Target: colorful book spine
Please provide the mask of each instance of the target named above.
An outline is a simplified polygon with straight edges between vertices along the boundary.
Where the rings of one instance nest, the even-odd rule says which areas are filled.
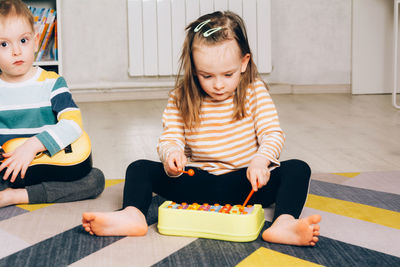
[[[39,22],[40,24],[38,34],[39,32],[39,48],[40,48],[43,41],[45,35],[47,31],[48,23],[46,23],[47,21],[48,15],[49,17],[49,10],[50,12],[49,8],[48,10],[44,12],[42,17],[41,17]]]
[[[47,30],[45,36],[43,40],[36,58],[37,61],[41,61],[45,53],[49,43],[50,43],[50,39],[53,35],[53,31],[55,24],[56,11],[52,10],[50,15],[48,19],[47,20],[46,24],[48,24]]]
[[[57,21],[56,19],[55,23],[54,32],[54,38],[53,49],[51,50],[52,54],[52,58],[55,60],[58,60],[58,38],[57,27],[58,29],[57,24],[58,26]]]
[[[41,24],[40,23],[43,15],[46,9],[44,8],[35,8],[33,7],[31,11],[33,10],[34,20],[35,25],[34,23],[35,32],[39,32]]]
[[[56,45],[56,40],[54,40],[56,37],[56,11],[51,8],[38,8],[29,6],[29,8],[32,13],[34,17],[34,25],[35,31],[38,35],[39,41],[38,39],[39,46],[38,44],[38,49],[35,56],[35,61],[48,60],[57,60],[55,54],[51,51],[55,49],[52,47]]]

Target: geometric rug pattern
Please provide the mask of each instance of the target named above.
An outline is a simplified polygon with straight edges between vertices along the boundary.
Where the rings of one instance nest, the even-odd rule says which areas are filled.
[[[87,234],[80,225],[81,213],[88,210],[101,211],[111,211],[121,208],[123,180],[106,180],[106,190],[96,199],[68,203],[39,205],[20,205],[0,208],[0,266],[192,266],[400,266],[400,171],[387,172],[339,173],[313,174],[306,204],[301,217],[316,213],[322,214],[320,239],[315,247],[302,247],[273,244],[263,241],[260,236],[254,242],[232,242],[200,238],[167,236],[158,233],[157,228],[158,207],[165,199],[154,195],[147,219],[150,228],[147,235],[143,237],[98,237]],[[264,207],[266,221],[264,229],[270,225],[274,207]]]

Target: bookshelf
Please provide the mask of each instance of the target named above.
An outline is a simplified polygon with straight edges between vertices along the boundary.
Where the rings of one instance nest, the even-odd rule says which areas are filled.
[[[33,65],[39,66],[47,70],[55,71],[62,76],[62,60],[61,33],[61,12],[61,0],[23,0],[27,5],[38,8],[51,8],[57,11],[56,18],[57,16],[57,48],[58,60],[45,60],[35,61]]]

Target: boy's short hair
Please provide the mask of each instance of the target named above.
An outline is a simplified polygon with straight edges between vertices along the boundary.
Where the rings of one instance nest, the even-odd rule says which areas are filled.
[[[0,0],[0,19],[6,18],[9,16],[14,15],[19,16],[26,19],[27,21],[30,25],[32,29],[33,32],[34,30],[34,20],[32,12],[29,9],[25,3],[20,0]]]

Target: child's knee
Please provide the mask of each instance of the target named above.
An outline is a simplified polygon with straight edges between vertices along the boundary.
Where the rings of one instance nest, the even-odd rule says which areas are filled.
[[[293,161],[296,169],[300,172],[305,174],[305,176],[310,177],[311,173],[311,169],[309,165],[305,162],[301,160],[295,159]]]
[[[290,178],[293,178],[298,180],[301,177],[308,183],[309,180],[311,175],[311,169],[309,165],[305,162],[301,160],[295,159],[291,159],[293,160],[288,160],[287,163],[289,167],[290,171]]]
[[[92,197],[94,198],[98,196],[104,191],[105,185],[105,177],[103,173],[100,169],[94,168],[92,168],[92,169],[88,175],[89,177],[89,185],[88,185],[91,189],[93,193],[93,195]]]
[[[133,162],[128,166],[127,171],[127,172],[131,172],[136,170],[134,169],[148,167],[148,162],[149,162],[148,160],[140,159],[141,160],[137,160]]]
[[[151,168],[149,160],[140,159],[133,162],[129,165],[126,171],[126,179],[137,176],[136,174],[141,173],[142,175],[145,171],[144,170]]]

